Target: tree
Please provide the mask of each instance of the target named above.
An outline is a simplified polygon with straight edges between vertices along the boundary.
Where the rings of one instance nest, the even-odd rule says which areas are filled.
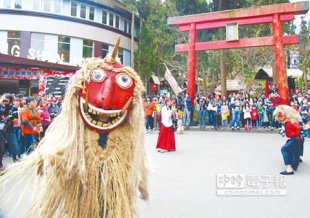
[[[307,75],[309,75],[310,69],[310,58],[309,60],[310,54],[310,38],[309,40],[310,33],[309,26],[308,28],[309,22],[307,26],[307,21],[302,16],[300,33],[299,33],[301,41],[299,45],[298,44],[299,58],[299,65],[298,63],[299,68],[303,71],[302,84],[303,91],[307,91],[308,87],[307,86]]]

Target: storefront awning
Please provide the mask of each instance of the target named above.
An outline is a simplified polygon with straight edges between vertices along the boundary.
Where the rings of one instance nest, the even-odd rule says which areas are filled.
[[[44,69],[61,71],[74,72],[78,70],[80,68],[79,67],[61,64],[54,63],[42,61],[35,60],[19,57],[12,56],[0,53],[0,64],[6,65],[8,66],[25,67],[41,68]]]

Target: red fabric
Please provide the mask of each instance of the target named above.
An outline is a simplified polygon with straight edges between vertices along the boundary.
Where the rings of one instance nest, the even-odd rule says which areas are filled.
[[[279,106],[281,102],[281,98],[279,97],[271,97],[270,100],[271,101],[273,106],[275,107]]]
[[[285,124],[285,129],[286,135],[288,138],[295,137],[299,138],[300,137],[301,129],[300,125],[297,123],[293,123],[289,121]]]
[[[252,109],[250,113],[251,115],[251,120],[258,120],[258,113],[257,109]]]
[[[160,132],[158,138],[156,149],[161,149],[169,151],[175,151],[176,149],[175,140],[175,136],[172,127],[166,127],[162,124],[161,123]]]

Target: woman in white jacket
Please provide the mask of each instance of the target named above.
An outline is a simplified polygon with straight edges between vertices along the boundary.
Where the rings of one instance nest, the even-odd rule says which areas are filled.
[[[165,101],[165,105],[162,109],[161,114],[162,119],[161,120],[161,125],[159,134],[156,148],[158,149],[158,152],[174,151],[176,150],[174,133],[172,125],[173,125],[172,118],[172,113],[174,113],[171,108],[172,103],[170,99],[166,99]]]

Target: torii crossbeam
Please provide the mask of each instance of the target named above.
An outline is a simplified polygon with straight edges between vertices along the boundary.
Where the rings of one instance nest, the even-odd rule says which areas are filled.
[[[278,89],[282,104],[288,104],[289,99],[284,47],[285,45],[298,43],[298,35],[287,35],[283,36],[282,26],[282,22],[292,21],[295,14],[305,14],[309,9],[309,1],[302,1],[302,2],[279,4],[248,8],[215,12],[168,18],[168,24],[178,28],[183,32],[189,31],[189,40],[188,44],[182,44],[176,45],[176,52],[188,52],[188,82],[187,91],[194,100],[195,94],[196,64],[196,51],[219,50],[224,49],[241,48],[265,46],[274,46],[274,50],[276,69],[276,73],[278,81]],[[226,40],[203,42],[196,42],[197,30],[202,30],[226,27],[231,24],[237,24],[237,26],[260,24],[266,24],[271,22],[274,35],[265,37],[236,39],[230,41]]]

